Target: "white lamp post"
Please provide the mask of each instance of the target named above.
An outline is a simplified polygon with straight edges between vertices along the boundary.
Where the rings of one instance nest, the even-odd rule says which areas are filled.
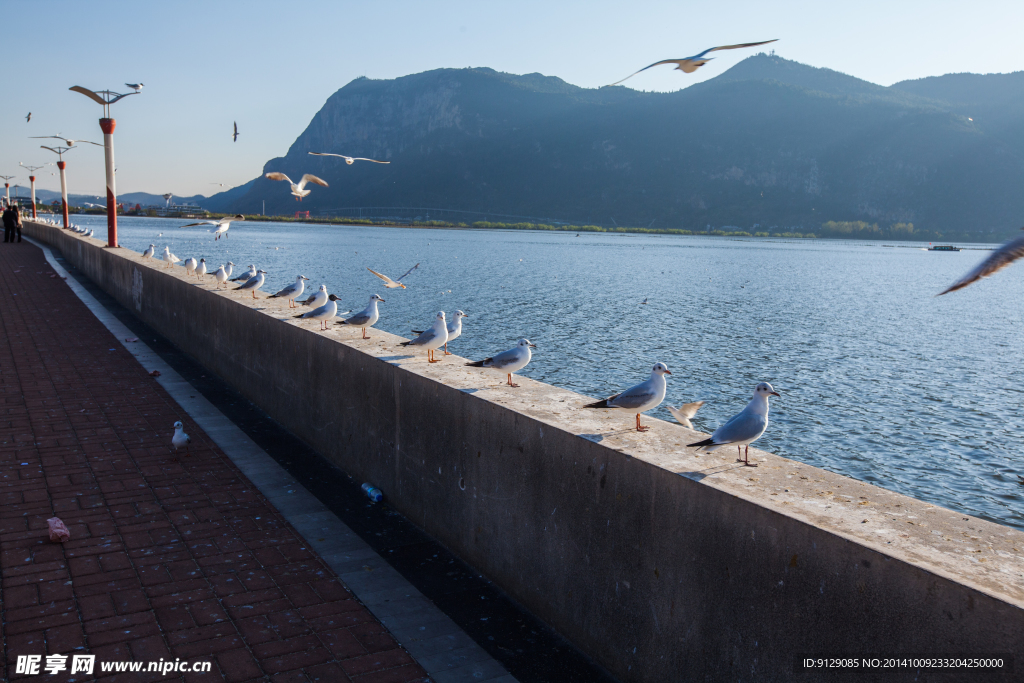
[[[5,205],[8,206],[10,205],[10,198],[9,189],[10,187],[9,180],[14,178],[16,176],[10,175],[12,176],[0,176],[5,182],[4,184],[5,188]]]
[[[35,187],[35,182],[36,178],[34,174],[39,169],[44,168],[46,164],[39,166],[27,166],[22,163],[19,164],[30,172],[29,176],[31,189],[32,215],[33,220],[37,218]]]
[[[68,203],[67,187],[65,170],[67,163],[63,161],[62,155],[74,147],[65,147],[59,146],[55,147],[41,146],[42,148],[58,154],[59,160],[57,164],[60,174],[62,201],[62,211],[64,227],[66,230],[69,226]]]

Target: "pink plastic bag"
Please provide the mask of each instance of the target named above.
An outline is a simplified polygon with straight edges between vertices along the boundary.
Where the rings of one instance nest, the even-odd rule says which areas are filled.
[[[47,519],[49,530],[49,537],[51,541],[64,543],[63,542],[70,540],[70,533],[66,526],[61,519],[57,517]]]

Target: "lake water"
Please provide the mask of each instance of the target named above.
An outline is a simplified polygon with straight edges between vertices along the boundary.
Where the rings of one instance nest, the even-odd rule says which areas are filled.
[[[373,292],[385,296],[379,328],[408,337],[411,326],[429,325],[436,311],[461,309],[470,316],[451,350],[474,359],[509,348],[523,335],[539,346],[523,375],[595,397],[604,397],[645,379],[657,360],[671,368],[667,403],[707,400],[694,421],[696,427],[709,432],[745,405],[757,381],[770,381],[783,397],[773,401],[769,430],[757,445],[765,450],[996,522],[1024,529],[1024,490],[1016,473],[1023,474],[1021,398],[1024,394],[1024,339],[1021,334],[1024,266],[1018,266],[957,293],[934,297],[988,253],[979,249],[946,254],[853,241],[776,241],[710,237],[350,227],[239,222],[216,244],[207,230],[176,228],[188,220],[124,218],[119,219],[121,245],[141,251],[151,242],[184,258],[204,256],[213,267],[232,259],[240,271],[251,262],[269,272],[266,293],[278,290],[300,273],[342,297],[341,308],[360,310]],[[422,265],[407,278],[408,290],[386,291],[366,267],[397,277],[417,262]],[[76,216],[74,222],[105,234],[105,217]],[[671,421],[663,406],[649,414]]]

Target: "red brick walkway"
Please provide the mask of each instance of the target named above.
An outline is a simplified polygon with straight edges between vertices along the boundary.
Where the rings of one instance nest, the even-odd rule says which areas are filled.
[[[0,244],[0,565],[2,572],[2,627],[8,678],[16,680],[16,656],[96,654],[96,677],[120,681],[355,681],[363,683],[394,683],[425,679],[424,672],[350,593],[296,532],[50,269],[39,248],[25,244]],[[163,658],[213,662],[210,674],[100,674],[100,662],[119,660],[154,661]],[[192,455],[176,461],[168,449],[174,421],[181,420],[193,440]],[[73,538],[62,545],[48,541],[46,519],[56,514],[67,524]],[[67,672],[54,676],[43,673],[39,680],[67,681]]]

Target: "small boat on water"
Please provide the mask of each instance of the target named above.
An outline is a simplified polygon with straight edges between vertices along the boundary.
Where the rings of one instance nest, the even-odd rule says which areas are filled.
[[[936,245],[928,247],[928,251],[954,252],[958,252],[962,249],[951,245]]]

